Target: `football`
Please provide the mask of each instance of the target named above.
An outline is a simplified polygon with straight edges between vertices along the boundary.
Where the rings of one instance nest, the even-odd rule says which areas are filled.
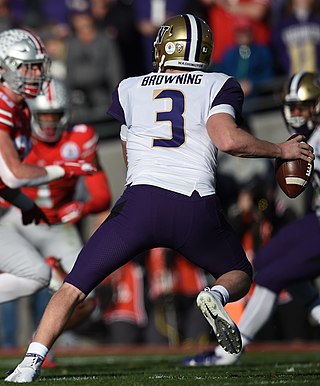
[[[279,185],[282,190],[287,196],[291,198],[295,198],[301,194],[305,189],[309,181],[310,181],[313,169],[313,162],[309,163],[303,160],[292,160],[288,161],[280,159],[276,159],[275,166],[276,178]]]

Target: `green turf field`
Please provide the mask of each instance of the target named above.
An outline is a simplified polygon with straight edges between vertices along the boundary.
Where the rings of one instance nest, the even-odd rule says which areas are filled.
[[[60,366],[56,369],[43,369],[41,378],[35,383],[46,385],[100,385],[111,386],[115,385],[122,386],[163,386],[172,385],[177,386],[181,385],[190,386],[201,385],[205,386],[216,385],[222,386],[237,385],[295,385],[299,386],[308,385],[320,385],[320,352],[297,353],[283,352],[249,353],[243,359],[241,365],[228,367],[200,368],[187,368],[180,365],[181,355],[134,355],[126,356],[120,355],[104,356],[58,357]],[[6,371],[16,365],[20,359],[0,357],[0,372],[4,377]],[[1,376],[0,384],[8,385]]]

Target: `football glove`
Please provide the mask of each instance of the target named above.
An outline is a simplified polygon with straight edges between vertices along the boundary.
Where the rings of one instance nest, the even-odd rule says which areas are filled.
[[[62,223],[66,223],[73,224],[80,220],[83,216],[84,203],[79,201],[72,201],[68,203],[59,208],[58,213],[59,218]]]
[[[88,175],[91,175],[97,171],[96,167],[92,164],[83,160],[79,160],[81,161],[73,162],[63,162],[58,165],[63,168],[65,172],[65,173],[64,177],[69,178]]]
[[[44,212],[41,210],[42,209],[35,204],[34,205],[31,209],[27,210],[21,210],[22,214],[22,221],[23,225],[27,225],[33,223],[37,225],[42,221],[49,225],[49,222]]]

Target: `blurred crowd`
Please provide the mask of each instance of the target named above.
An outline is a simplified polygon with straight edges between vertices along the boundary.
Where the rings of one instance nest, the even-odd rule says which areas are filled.
[[[320,2],[316,0],[107,0],[0,0],[0,32],[13,27],[25,28],[37,32],[43,40],[52,61],[51,74],[66,83],[71,97],[73,123],[83,122],[92,124],[107,121],[106,110],[111,101],[111,93],[122,78],[152,72],[152,45],[159,26],[169,17],[181,13],[192,13],[206,20],[213,30],[215,46],[209,71],[223,72],[238,79],[245,94],[244,114],[246,129],[251,132],[250,121],[251,107],[265,95],[279,93],[285,79],[297,71],[320,72]],[[211,338],[209,328],[196,307],[195,298],[202,288],[213,283],[213,278],[192,265],[183,257],[169,250],[159,248],[137,257],[105,280],[98,288],[96,294],[96,309],[90,318],[73,333],[77,336],[88,338],[98,343],[123,344],[127,343],[168,344],[208,343]],[[221,155],[218,189],[227,215],[240,236],[248,256],[253,258],[255,252],[262,246],[283,226],[297,217],[297,213],[276,196],[272,162],[265,160],[253,161]],[[297,312],[300,306],[296,305],[285,290],[280,297],[278,311],[260,335],[260,339],[319,339],[319,328],[311,327],[303,311]],[[15,301],[1,305],[1,347],[13,347],[17,345],[18,313]],[[34,325],[37,324],[49,295],[44,289],[28,302]],[[235,321],[239,319],[247,298],[229,306],[228,311]],[[269,109],[269,104],[255,106],[258,110]],[[285,323],[294,314],[295,323]],[[309,210],[307,197],[304,210]]]
[[[98,121],[105,120],[105,110],[110,101],[112,90],[122,78],[152,71],[152,58],[150,54],[156,31],[163,21],[176,14],[189,12],[199,16],[208,22],[213,31],[215,47],[213,51],[211,70],[224,72],[238,78],[250,105],[250,98],[264,93],[277,84],[276,79],[285,77],[300,70],[315,72],[320,69],[320,3],[315,0],[183,0],[176,1],[156,0],[57,0],[53,2],[44,0],[0,0],[0,31],[12,27],[25,27],[38,33],[44,42],[52,61],[52,74],[59,79],[65,80],[71,92],[75,121]]]

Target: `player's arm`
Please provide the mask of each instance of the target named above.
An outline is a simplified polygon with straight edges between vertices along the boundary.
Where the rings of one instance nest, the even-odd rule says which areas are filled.
[[[227,113],[218,113],[210,116],[207,122],[207,127],[208,133],[212,141],[218,149],[235,156],[250,158],[250,157],[257,158],[271,158],[294,159],[303,159],[308,162],[314,158],[313,150],[311,146],[303,142],[304,138],[302,135],[296,137],[282,143],[275,144],[264,140],[259,139],[237,126],[232,116]]]
[[[0,195],[3,199],[20,209],[22,213],[22,221],[25,226],[33,222],[36,224],[39,224],[41,220],[47,223],[49,222],[46,216],[43,212],[31,199],[18,189],[5,188],[0,190]]]
[[[128,166],[127,155],[126,145],[128,128],[126,125],[122,124],[121,126],[120,135],[121,144],[124,161],[126,166]]]
[[[91,164],[85,163],[64,163],[60,165],[51,165],[44,167],[22,163],[16,150],[13,142],[8,133],[0,130],[0,177],[7,186],[13,189],[19,188],[23,186],[33,186],[47,183],[53,180],[65,177],[70,177],[79,175],[92,174],[95,170]]]
[[[94,161],[97,168],[97,172],[91,176],[85,176],[83,180],[88,194],[88,200],[84,202],[80,201],[72,201],[62,206],[58,211],[61,222],[66,223],[73,224],[89,214],[99,213],[108,210],[111,204],[111,192],[106,174],[102,169],[97,156]]]

